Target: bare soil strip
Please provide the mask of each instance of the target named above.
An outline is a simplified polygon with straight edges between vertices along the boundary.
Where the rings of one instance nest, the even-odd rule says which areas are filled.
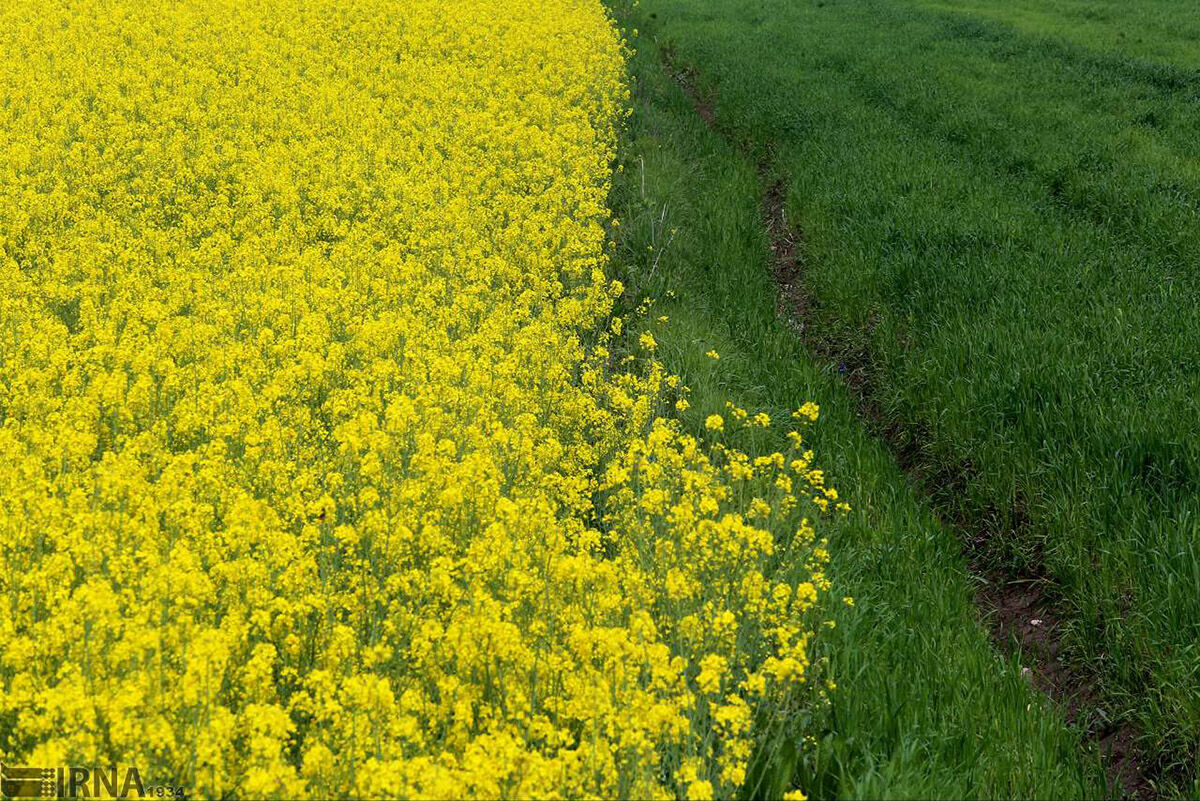
[[[870,353],[839,340],[823,323],[805,280],[802,231],[786,218],[786,182],[773,176],[769,159],[758,164],[761,183],[766,188],[760,202],[771,253],[771,271],[779,289],[778,310],[810,351],[837,368],[854,397],[860,419],[884,442],[942,522],[960,534],[967,563],[977,586],[974,601],[995,645],[1004,653],[1018,655],[1029,683],[1062,707],[1071,726],[1079,724],[1088,738],[1097,743],[1113,790],[1135,799],[1157,799],[1147,761],[1137,745],[1139,731],[1132,723],[1111,721],[1100,704],[1096,676],[1063,658],[1062,624],[1056,614],[1050,579],[1043,574],[1012,574],[984,566],[985,546],[996,537],[1018,537],[1028,518],[1020,509],[1012,509],[1005,524],[998,513],[970,519],[950,515],[934,496],[934,487],[960,486],[971,480],[972,466],[967,463],[951,473],[923,458],[917,445],[921,434],[888,422],[878,403]],[[662,50],[664,65],[688,96],[696,112],[711,129],[720,134],[713,101],[698,91],[693,73],[675,66],[670,50]]]

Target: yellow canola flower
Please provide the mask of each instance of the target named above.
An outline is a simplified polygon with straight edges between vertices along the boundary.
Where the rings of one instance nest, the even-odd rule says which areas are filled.
[[[808,649],[827,582],[808,497],[780,479],[787,463],[819,487],[809,452],[754,465],[749,455],[705,444],[665,417],[679,382],[652,359],[657,343],[647,332],[639,362],[616,346],[625,326],[612,309],[626,288],[606,274],[607,198],[617,130],[628,105],[622,40],[598,0],[551,0],[528,7],[505,0],[210,0],[9,0],[0,9],[0,490],[0,762],[39,765],[137,765],[149,784],[182,786],[190,797],[731,797],[741,792],[761,717],[802,735],[816,708]]]
[[[797,420],[814,422],[818,419],[819,413],[819,406],[812,402],[807,402],[792,413],[792,417]]]

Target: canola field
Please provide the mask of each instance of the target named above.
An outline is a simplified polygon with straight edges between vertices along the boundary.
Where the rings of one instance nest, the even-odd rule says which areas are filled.
[[[615,142],[628,106],[623,39],[598,1],[416,0],[213,0],[12,0],[0,9],[0,589],[0,761],[15,765],[137,765],[148,781],[184,787],[190,797],[728,796],[754,793],[784,741],[799,742],[823,713],[833,678],[812,655],[829,589],[822,529],[841,502],[797,430],[788,452],[742,452],[731,445],[737,429],[809,425],[818,411],[798,397],[792,421],[732,407],[695,437],[673,420],[689,392],[656,361],[655,327],[671,325],[612,279],[606,255],[614,221],[606,208]]]

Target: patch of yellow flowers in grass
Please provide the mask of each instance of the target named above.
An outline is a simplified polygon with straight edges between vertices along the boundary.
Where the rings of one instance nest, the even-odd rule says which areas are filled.
[[[504,0],[70,0],[10,0],[0,8],[0,598],[0,760],[16,764],[137,764],[149,782],[181,784],[195,797],[412,796],[731,796],[782,737],[799,740],[821,701],[807,653],[827,555],[805,515],[831,496],[798,435],[789,454],[751,457],[713,438],[701,442],[664,417],[683,391],[653,358],[653,336],[624,353],[605,260],[606,195],[616,127],[626,103],[621,39],[596,0],[548,0],[533,7]]]

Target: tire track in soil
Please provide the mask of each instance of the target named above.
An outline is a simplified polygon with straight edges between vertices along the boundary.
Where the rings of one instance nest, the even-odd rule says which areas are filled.
[[[960,536],[969,571],[976,584],[975,605],[995,647],[1003,653],[1020,656],[1023,677],[1063,709],[1069,725],[1077,725],[1098,748],[1111,786],[1128,798],[1151,801],[1158,797],[1148,766],[1152,764],[1138,746],[1139,728],[1127,721],[1112,721],[1101,705],[1097,675],[1064,660],[1064,639],[1051,590],[1053,582],[1044,572],[1012,573],[985,566],[984,557],[989,542],[1000,537],[1018,537],[1030,522],[1019,502],[1006,518],[995,510],[977,517],[950,516],[944,505],[937,502],[934,489],[960,488],[970,481],[973,468],[968,462],[951,471],[925,460],[917,446],[922,433],[888,421],[878,402],[870,353],[840,340],[821,325],[817,302],[808,289],[805,279],[802,232],[786,218],[787,184],[773,174],[770,156],[756,164],[761,184],[765,189],[759,203],[771,253],[770,269],[779,291],[777,311],[814,355],[837,367],[854,399],[858,416],[875,436],[883,441],[940,521]],[[729,140],[717,124],[714,100],[698,91],[694,73],[677,65],[670,45],[659,48],[664,67],[688,97],[696,113],[711,130]]]

